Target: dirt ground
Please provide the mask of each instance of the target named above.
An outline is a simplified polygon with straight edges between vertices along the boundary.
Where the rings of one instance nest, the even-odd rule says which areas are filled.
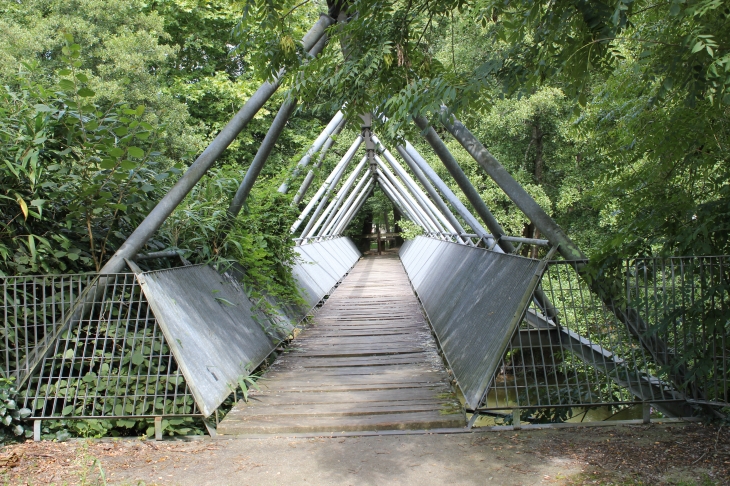
[[[198,439],[185,441],[95,440],[74,440],[66,442],[28,442],[6,446],[0,452],[0,474],[5,484],[16,485],[84,484],[208,485],[311,484],[323,485],[396,484],[408,485],[461,484],[531,485],[536,484],[652,484],[703,485],[730,484],[730,429],[700,425],[656,425],[580,428],[460,434],[404,435],[362,437]]]

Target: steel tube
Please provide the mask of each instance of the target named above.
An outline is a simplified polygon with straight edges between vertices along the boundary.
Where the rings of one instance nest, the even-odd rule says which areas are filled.
[[[379,183],[382,189],[393,203],[395,203],[404,214],[411,220],[427,231],[432,231],[432,229],[408,204],[393,186],[381,169],[377,169],[377,173],[379,176]]]
[[[487,238],[491,237],[475,218],[461,202],[457,197],[440,178],[411,144],[407,142],[405,149],[415,163],[433,183],[448,201],[472,229],[478,234],[480,238]]]
[[[499,239],[505,234],[503,229],[481,198],[481,197],[446,146],[445,144],[423,116],[414,117],[415,124],[422,130],[422,134],[454,179],[477,213],[497,240],[499,246],[505,253],[513,253],[514,247],[509,241]],[[495,242],[491,239],[488,244],[492,245]]]
[[[352,172],[341,188],[312,228],[306,235],[302,234],[302,239],[316,232],[320,227],[324,227],[334,216],[339,206],[359,175],[362,171],[366,164],[366,156],[361,161]]]
[[[313,226],[318,220],[321,213],[323,212],[331,194],[344,174],[350,162],[354,156],[354,151],[352,155],[348,158],[347,163],[337,166],[333,171],[334,176],[328,185],[327,189],[305,227],[300,237],[304,238],[308,234],[309,234]],[[331,208],[331,206],[327,206],[327,208]]]
[[[344,119],[344,114],[339,110],[320,134],[304,156],[295,167],[290,177],[279,187],[278,192],[283,193],[287,193],[289,182],[298,176],[302,168],[306,166],[310,161],[312,156],[320,150],[339,124]]]
[[[363,186],[371,177],[370,173],[366,172],[349,195],[342,206],[337,212],[332,220],[325,225],[318,235],[319,236],[326,236],[335,228],[350,208]]]
[[[372,187],[373,181],[372,177],[370,177],[358,196],[353,202],[353,203],[346,213],[345,213],[340,221],[331,234],[334,235],[339,235],[349,223],[352,218],[352,215],[358,211],[364,201],[365,195],[369,193],[369,189]]]
[[[441,119],[444,126],[486,172],[491,178],[552,244],[559,245],[559,252],[566,260],[582,260],[587,258],[577,245],[573,242],[557,224],[507,171],[497,160],[461,122],[454,117],[449,118],[444,106]]]
[[[359,202],[341,228],[340,233],[345,230],[354,218],[365,203],[373,191],[373,188],[370,188],[363,199]]]
[[[416,183],[375,135],[372,135],[373,140],[381,151],[382,155],[409,190],[410,190],[419,202],[421,206],[438,226],[442,232],[456,232],[456,229],[450,224],[448,220],[429,199]]]
[[[307,174],[295,196],[292,203],[294,205],[298,205],[304,197],[314,178],[315,174],[314,170],[320,168],[325,158],[327,153],[335,141],[335,137],[340,133],[347,123],[347,118],[345,117],[329,137],[322,148],[317,161],[313,167]]]
[[[291,234],[295,232],[311,211],[315,205],[328,189],[332,181],[341,169],[348,164],[363,141],[363,137],[358,135],[350,148],[330,174],[313,198],[310,201],[290,229]]]
[[[125,267],[125,259],[131,259],[136,255],[214,163],[223,152],[278,88],[284,74],[283,69],[272,83],[266,82],[248,99],[244,105],[228,124],[224,127],[214,140],[203,152],[120,247],[100,271],[101,275],[120,272]],[[303,42],[304,50],[309,51],[316,44],[329,26],[333,23],[333,19],[325,15],[321,15],[319,19],[304,37]]]
[[[228,218],[234,218],[237,216],[244,204],[256,180],[268,158],[292,113],[295,111],[297,104],[297,99],[287,99],[282,105],[279,110],[256,154],[237,191],[228,208]]]
[[[428,193],[432,201],[439,209],[441,214],[447,219],[451,226],[455,228],[454,232],[458,238],[470,246],[474,246],[472,242],[467,238],[460,236],[466,232],[429,180],[410,155],[403,146],[399,145],[395,148],[401,156]]]
[[[385,165],[380,157],[379,158],[376,154],[375,159],[380,168],[380,170],[386,177],[392,186],[396,193],[400,195],[404,202],[406,204],[411,208],[418,218],[422,220],[425,225],[425,228],[430,231],[438,232],[443,231],[426,213],[420,205],[411,195]]]

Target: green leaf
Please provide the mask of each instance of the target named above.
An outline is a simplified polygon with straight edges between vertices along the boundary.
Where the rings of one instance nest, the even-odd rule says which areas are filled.
[[[76,75],[76,79],[77,79],[81,82],[85,83],[88,82],[88,78],[85,74],[81,73],[77,73]]]
[[[134,365],[141,365],[143,362],[144,358],[141,352],[140,351],[136,351],[131,355],[131,360]]]
[[[41,112],[50,112],[54,111],[52,108],[44,104],[36,104],[34,107],[36,111]]]
[[[73,349],[68,349],[64,354],[64,358],[66,359],[70,359],[74,357],[75,354]],[[72,255],[76,256],[77,259],[78,257],[78,255],[73,254],[69,254],[69,259]]]
[[[143,150],[140,148],[134,146],[130,146],[128,149],[130,156],[137,158],[143,158],[145,154]]]
[[[88,88],[85,87],[78,90],[78,95],[82,97],[91,97],[95,95],[94,91]]]
[[[63,90],[74,90],[75,88],[75,84],[71,81],[67,79],[63,79],[59,81],[59,87]]]
[[[69,405],[65,407],[64,407],[61,412],[62,416],[66,416],[71,414],[73,411],[73,405]]]
[[[120,157],[124,155],[124,150],[118,147],[114,147],[107,151],[112,157]]]
[[[124,126],[114,129],[114,133],[119,136],[122,137],[128,134],[128,128],[125,126]]]
[[[123,170],[133,170],[137,167],[137,163],[134,162],[129,160],[123,160],[120,165]]]
[[[106,158],[107,159],[102,159],[102,160],[99,165],[101,169],[112,169],[116,166],[116,162],[114,159],[110,159]]]
[[[137,116],[141,116],[144,114],[145,110],[145,106],[141,105],[138,105],[136,109],[136,114]]]

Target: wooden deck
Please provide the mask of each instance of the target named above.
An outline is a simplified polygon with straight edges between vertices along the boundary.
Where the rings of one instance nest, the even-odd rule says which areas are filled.
[[[357,431],[464,427],[465,423],[463,411],[451,387],[433,338],[399,259],[394,254],[361,259],[316,315],[313,324],[301,333],[291,348],[274,363],[261,381],[262,391],[253,393],[248,403],[238,403],[218,426],[220,434],[248,434]]]

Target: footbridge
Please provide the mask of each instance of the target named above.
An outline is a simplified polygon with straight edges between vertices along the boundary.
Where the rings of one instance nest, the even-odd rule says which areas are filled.
[[[438,121],[540,232],[544,239],[507,235],[430,122],[419,115],[413,118],[424,139],[419,144],[379,138],[375,133],[384,117],[338,111],[289,174],[282,174],[281,193],[292,193],[292,204],[302,211],[291,227],[291,243],[297,257],[291,270],[303,299],[290,303],[244,286],[246,268],[191,265],[175,251],[144,253],[145,244],[275,91],[286,73],[282,72],[253,95],[97,274],[2,277],[3,338],[0,343],[3,374],[14,378],[24,416],[35,421],[35,438],[40,438],[44,420],[97,418],[150,421],[150,432],[160,438],[174,420],[201,419],[211,434],[320,433],[410,429],[451,431],[480,425],[484,417],[517,427],[526,422],[593,421],[624,417],[635,409],[640,420],[710,416],[730,401],[728,330],[710,319],[728,308],[728,257],[638,258],[621,262],[610,276],[588,273],[586,255],[446,106]],[[403,216],[419,227],[422,234],[378,256],[344,235],[373,192],[381,192]],[[286,100],[231,199],[228,216],[235,219],[295,108],[295,100]],[[339,161],[311,193],[326,154],[347,124],[358,132]],[[334,20],[323,15],[301,42],[308,54],[317,55],[326,45],[326,30]],[[431,149],[451,178],[444,182],[415,146]],[[148,270],[142,262],[167,257],[170,269]]]

